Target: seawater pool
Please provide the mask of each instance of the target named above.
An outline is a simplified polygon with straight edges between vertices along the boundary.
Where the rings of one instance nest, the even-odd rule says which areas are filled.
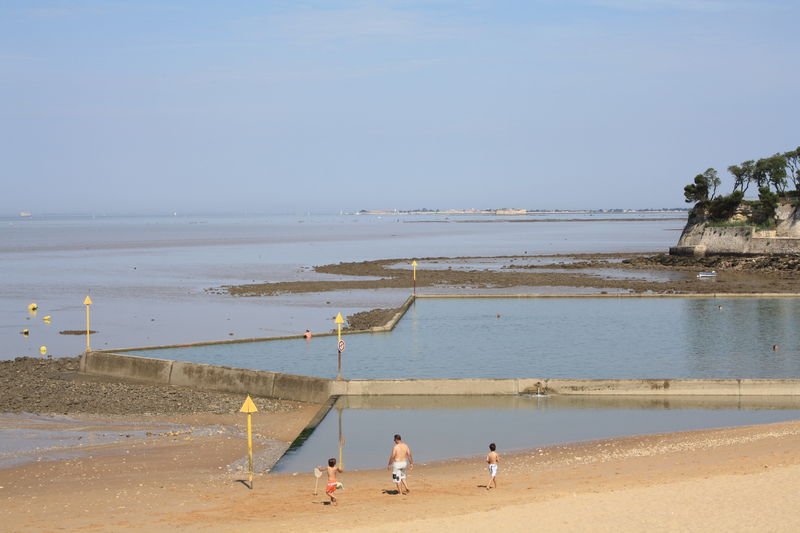
[[[348,379],[503,378],[526,377],[592,379],[609,378],[705,378],[800,378],[800,299],[793,298],[519,298],[417,299],[393,332],[343,335],[347,345],[343,354],[343,376]],[[136,355],[331,378],[337,375],[336,337],[324,337],[210,345],[127,352]]]
[[[800,399],[792,398],[642,398],[598,398],[554,396],[482,397],[453,397],[398,396],[394,397],[341,397],[324,419],[304,441],[295,443],[273,468],[272,472],[309,472],[330,457],[338,457],[340,435],[344,440],[342,458],[346,469],[386,468],[394,434],[399,433],[410,446],[416,463],[487,453],[489,442],[495,442],[501,454],[510,451],[605,438],[769,423],[794,420],[800,417]]]

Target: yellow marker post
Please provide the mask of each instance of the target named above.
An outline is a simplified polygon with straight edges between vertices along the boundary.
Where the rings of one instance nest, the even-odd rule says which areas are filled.
[[[344,320],[340,312],[336,315],[335,323],[337,324],[338,344],[337,342],[338,359],[338,363],[337,380],[343,380],[341,370],[341,357],[344,346],[341,336],[341,330]]]
[[[247,413],[247,427],[248,447],[249,481],[249,487],[252,491],[253,485],[253,463],[252,440],[252,431],[251,414],[258,411],[249,394],[241,407],[240,412]]]
[[[413,274],[413,293],[415,296],[416,292],[416,270],[417,264],[416,260],[412,260]]]
[[[83,303],[86,307],[86,351],[87,353],[91,351],[90,344],[90,306],[93,304],[89,296],[87,296]]]

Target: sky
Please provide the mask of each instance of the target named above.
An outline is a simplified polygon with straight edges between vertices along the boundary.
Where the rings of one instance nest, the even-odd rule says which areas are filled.
[[[0,0],[0,217],[29,211],[35,214],[223,213],[288,213],[356,211],[361,209],[472,208],[583,209],[684,207],[683,186],[710,166],[721,172],[723,193],[733,189],[727,166],[800,146],[799,2],[795,0],[528,0],[352,1],[52,0]]]

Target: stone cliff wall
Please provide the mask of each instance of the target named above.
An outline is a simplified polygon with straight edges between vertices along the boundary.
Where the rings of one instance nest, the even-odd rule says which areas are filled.
[[[710,226],[702,214],[691,214],[676,246],[670,248],[670,255],[691,255],[699,257],[707,255],[750,255],[793,254],[800,253],[800,207],[794,207],[787,203],[781,203],[776,212],[776,229],[767,231],[759,231],[753,226]]]

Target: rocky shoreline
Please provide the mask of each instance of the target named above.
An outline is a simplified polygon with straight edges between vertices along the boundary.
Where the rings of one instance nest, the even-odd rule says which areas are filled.
[[[800,255],[791,256],[781,255],[744,257],[740,256],[708,256],[699,258],[664,254],[660,254],[652,256],[642,256],[624,260],[623,265],[628,268],[650,268],[684,270],[713,269],[719,272],[752,272],[762,274],[772,274],[795,273],[800,272]]]
[[[20,357],[13,360],[0,361],[0,412],[73,415],[81,414],[124,415],[172,415],[206,413],[221,414],[238,413],[242,403],[242,395],[172,386],[149,384],[105,378],[78,373],[79,357],[68,357],[55,359]],[[286,412],[296,408],[296,404],[268,398],[258,398],[259,410],[267,412]]]
[[[418,268],[415,285],[409,268],[397,265],[409,265],[413,259],[409,258],[340,263],[314,267],[314,272],[339,276],[370,278],[349,280],[270,282],[226,286],[216,289],[241,297],[348,290],[365,290],[405,288],[430,289],[435,292],[469,289],[498,289],[523,288],[552,287],[658,293],[800,293],[800,281],[796,275],[800,268],[800,256],[725,257],[692,258],[649,253],[611,254],[579,254],[559,256],[522,256],[439,258],[416,259],[422,265]],[[666,281],[649,279],[648,272],[671,270],[682,273],[714,269],[719,275],[712,283],[689,275]],[[614,277],[608,271],[639,271],[642,276]],[[478,269],[467,267],[477,261],[493,263],[491,268]],[[425,264],[447,263],[448,268],[424,268]]]

